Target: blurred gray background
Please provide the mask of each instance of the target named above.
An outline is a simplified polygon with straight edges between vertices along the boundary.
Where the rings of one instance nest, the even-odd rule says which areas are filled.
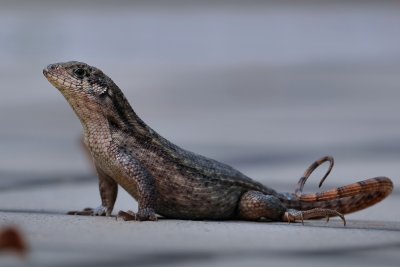
[[[33,1],[0,1],[0,176],[1,204],[3,209],[44,209],[64,211],[82,207],[82,191],[70,188],[51,195],[44,194],[46,185],[58,183],[64,184],[90,182],[90,207],[98,203],[96,179],[80,146],[81,125],[60,93],[46,81],[41,72],[47,64],[72,60],[84,61],[103,70],[120,86],[136,111],[154,130],[180,146],[230,164],[263,183],[290,192],[307,166],[319,157],[327,154],[335,156],[337,165],[325,188],[380,175],[390,176],[399,185],[400,135],[399,101],[400,95],[400,3],[396,1],[115,1]],[[356,219],[372,218],[379,219],[390,212],[390,220],[400,221],[400,213],[383,203],[370,211],[349,216]],[[131,208],[132,202],[126,195],[117,201],[117,209]],[[20,188],[29,199],[9,200]],[[318,173],[306,188],[311,191],[316,190]]]
[[[49,63],[72,60],[83,61],[101,68],[122,88],[136,111],[148,124],[161,134],[184,147],[214,157],[232,164],[284,165],[299,160],[302,166],[322,155],[331,154],[344,164],[347,160],[381,162],[372,167],[378,173],[397,177],[399,171],[386,169],[382,164],[400,159],[399,97],[400,67],[400,11],[398,2],[380,1],[232,1],[167,1],[76,1],[60,2],[35,0],[31,1],[2,1],[0,11],[0,75],[2,95],[0,99],[0,148],[3,156],[0,162],[0,170],[7,172],[84,172],[87,168],[77,143],[82,127],[64,99],[44,78],[41,71]],[[358,168],[352,175],[369,175]]]

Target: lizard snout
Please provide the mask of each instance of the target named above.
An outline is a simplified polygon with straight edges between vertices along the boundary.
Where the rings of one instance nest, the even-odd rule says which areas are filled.
[[[59,65],[57,64],[49,64],[46,68],[46,70],[55,70],[59,68]]]
[[[45,76],[47,77],[49,73],[50,72],[58,69],[59,67],[59,65],[57,64],[50,64],[45,68],[43,70],[44,77]]]

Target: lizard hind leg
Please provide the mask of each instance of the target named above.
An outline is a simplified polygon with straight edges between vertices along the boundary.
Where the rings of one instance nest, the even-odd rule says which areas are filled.
[[[346,222],[344,216],[335,210],[331,209],[318,208],[302,211],[294,209],[287,209],[281,201],[276,196],[270,195],[266,195],[258,191],[248,191],[241,196],[238,208],[238,214],[240,219],[256,221],[261,220],[277,221],[294,222],[300,221],[303,223],[304,220],[311,219],[328,218],[337,216],[342,219],[346,226]]]
[[[261,220],[278,221],[282,221],[283,216],[287,210],[287,209],[283,204],[276,196],[270,195],[266,195],[261,192],[257,191],[248,191],[242,195],[238,207],[238,215],[240,219],[247,220],[256,221]]]

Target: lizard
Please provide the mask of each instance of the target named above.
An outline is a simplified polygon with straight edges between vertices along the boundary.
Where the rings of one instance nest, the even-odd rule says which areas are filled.
[[[76,114],[82,124],[84,135],[84,142],[92,157],[98,175],[101,203],[100,207],[68,212],[67,214],[111,216],[118,193],[118,185],[128,192],[138,203],[138,212],[118,212],[118,216],[125,220],[156,221],[160,215],[166,218],[196,220],[227,220],[232,219],[254,221],[302,222],[307,219],[318,219],[339,216],[346,223],[344,215],[366,208],[382,200],[393,191],[393,183],[388,177],[375,177],[338,188],[316,193],[302,194],[304,184],[313,171],[325,162],[331,163],[320,183],[320,187],[331,170],[335,161],[329,156],[323,157],[312,164],[300,179],[294,193],[281,193],[254,180],[228,165],[183,149],[164,138],[151,128],[137,115],[120,89],[111,79],[99,69],[82,62],[71,61],[52,64],[43,69],[43,74],[51,84],[61,92]]]

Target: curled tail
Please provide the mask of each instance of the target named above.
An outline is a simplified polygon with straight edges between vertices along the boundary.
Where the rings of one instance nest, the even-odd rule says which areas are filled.
[[[352,184],[318,193],[301,195],[298,199],[298,209],[302,210],[306,210],[314,208],[322,208],[337,210],[339,213],[346,214],[361,210],[371,206],[379,202],[388,196],[393,191],[393,183],[388,177],[376,177],[358,182]]]
[[[302,191],[306,181],[315,169],[325,162],[329,162],[330,164],[329,169],[320,182],[319,186],[321,186],[333,167],[334,161],[332,157],[327,156],[320,159],[315,162],[307,169],[302,178],[299,180],[294,199],[290,200],[286,203],[288,208],[292,208],[300,210],[308,210],[316,208],[331,209],[343,214],[347,214],[361,210],[371,206],[379,202],[388,196],[393,191],[393,183],[388,177],[378,177],[372,178],[344,186],[317,193],[307,194],[303,194]]]

